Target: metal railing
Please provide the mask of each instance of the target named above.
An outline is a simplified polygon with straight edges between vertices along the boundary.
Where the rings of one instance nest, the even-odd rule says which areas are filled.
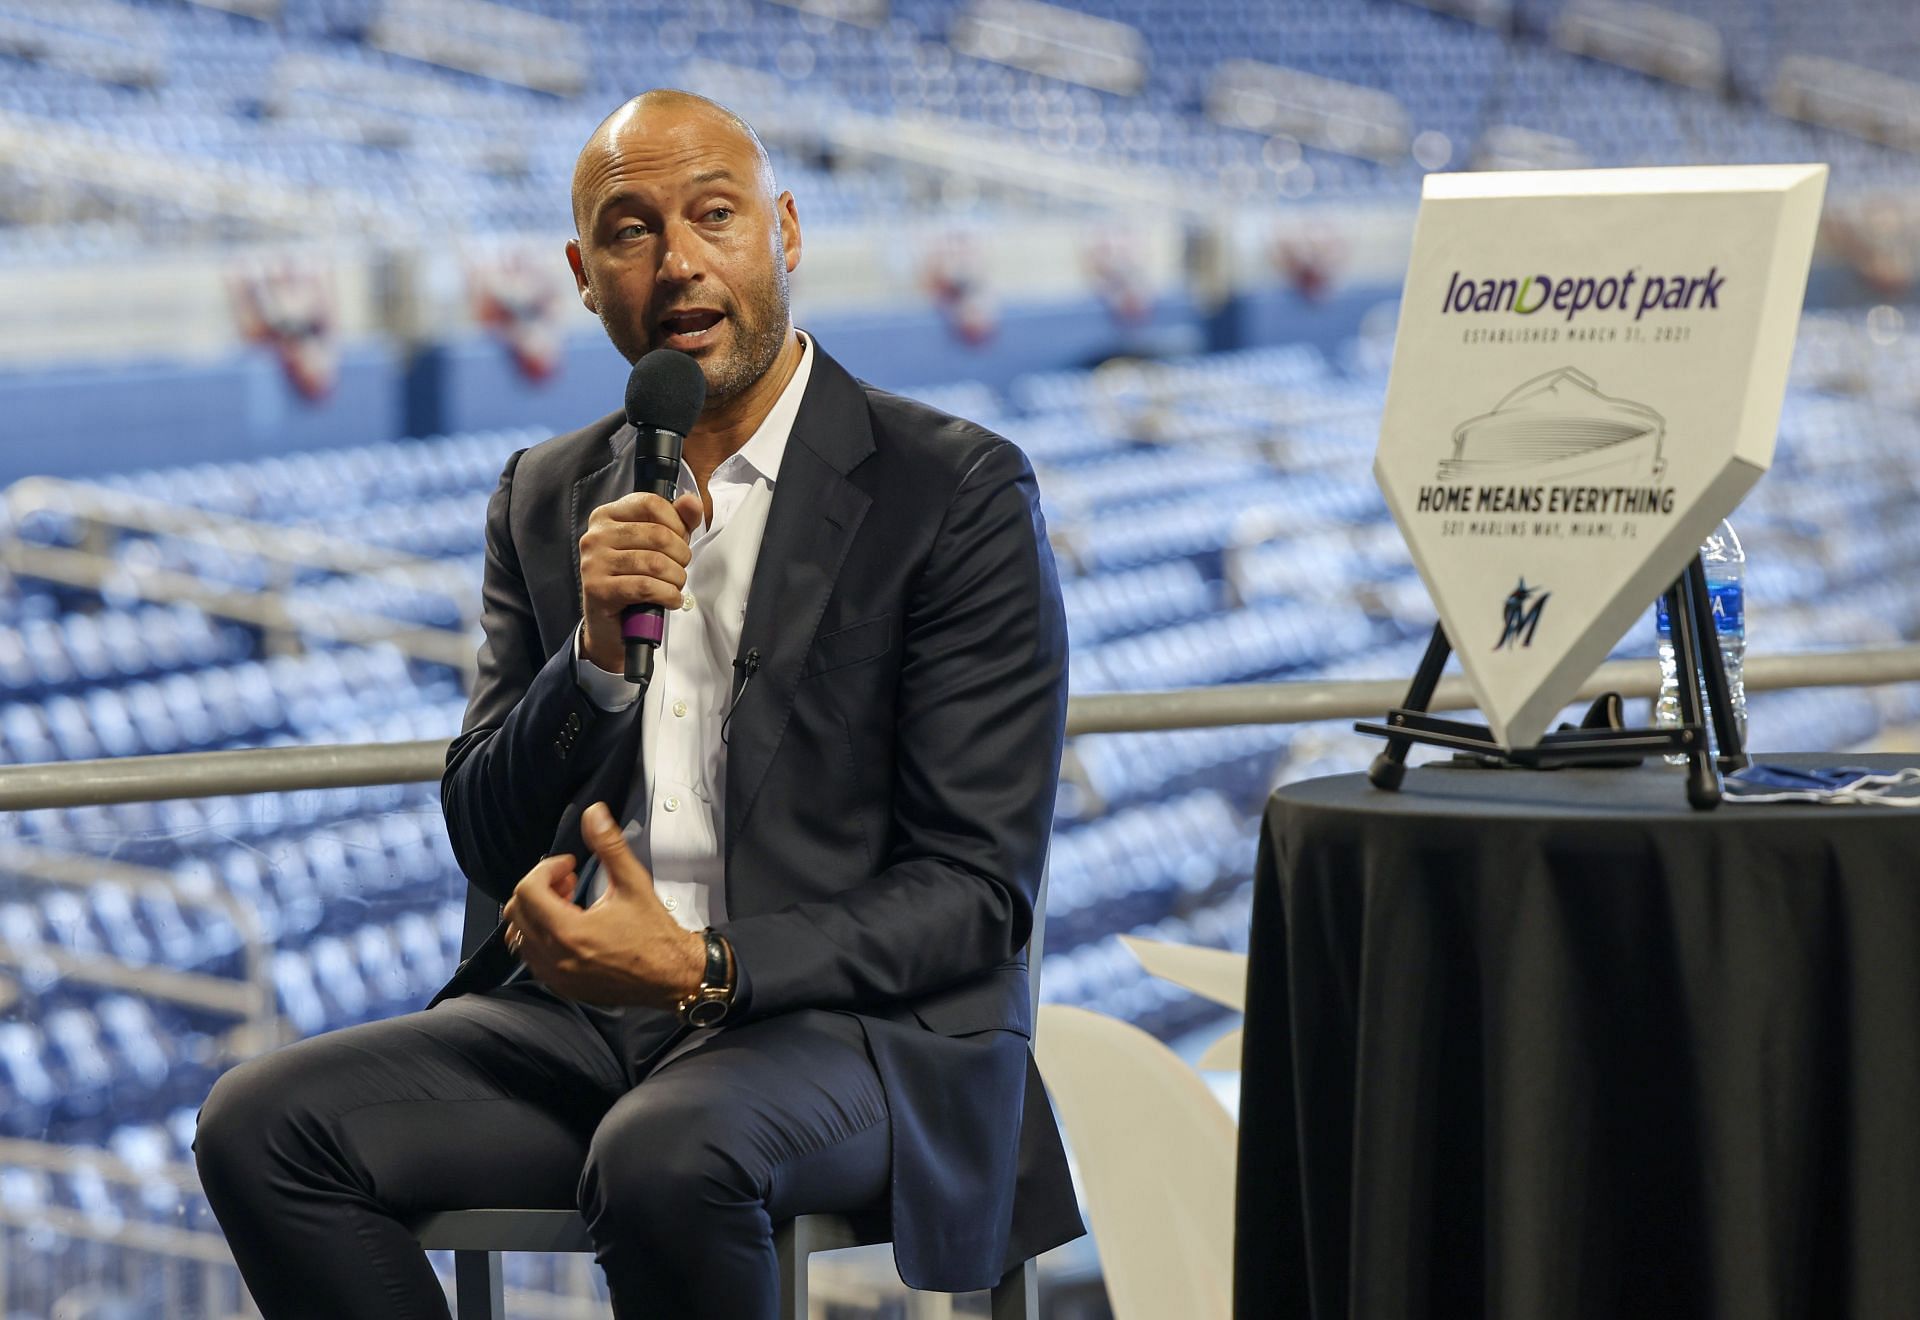
[[[370,786],[438,781],[445,765],[446,739],[377,744],[331,745],[158,755],[0,767],[0,812],[237,794]],[[1069,699],[1067,733],[1077,735],[1371,718],[1402,702],[1409,680],[1395,680],[1290,681],[1172,690],[1084,694]],[[1748,656],[1743,670],[1747,691],[1839,686],[1869,686],[1920,681],[1920,645],[1865,650]],[[1660,685],[1657,663],[1651,659],[1610,661],[1600,666],[1575,695],[1586,701],[1611,690],[1625,697],[1654,697]],[[1474,699],[1465,678],[1449,675],[1440,684],[1430,709],[1451,712],[1473,708]]]
[[[177,884],[171,872],[90,855],[51,851],[11,842],[0,845],[0,871],[33,885],[72,888],[114,887],[136,896],[143,890],[161,890],[180,908],[204,908],[218,913],[233,926],[243,955],[242,979],[126,963],[46,945],[19,946],[0,938],[0,966],[37,962],[64,979],[105,989],[137,989],[149,997],[242,1019],[254,1034],[246,1039],[275,1043],[270,1032],[274,996],[264,959],[265,940],[256,914],[248,905],[223,892],[191,893]]]
[[[308,529],[253,521],[58,478],[38,476],[18,480],[0,492],[0,505],[15,526],[41,512],[73,519],[87,527],[86,543],[78,547],[39,544],[13,536],[0,541],[0,568],[20,576],[96,591],[111,591],[160,604],[185,603],[216,617],[244,623],[278,638],[308,637],[360,644],[386,643],[412,658],[448,666],[470,681],[475,669],[476,638],[464,626],[476,622],[477,596],[465,572],[450,563]],[[303,569],[336,575],[375,574],[463,602],[461,631],[410,624],[383,614],[306,602],[292,609],[280,594]],[[267,591],[213,582],[195,574],[117,558],[107,552],[106,534],[128,532],[190,540],[258,561],[267,574]]]

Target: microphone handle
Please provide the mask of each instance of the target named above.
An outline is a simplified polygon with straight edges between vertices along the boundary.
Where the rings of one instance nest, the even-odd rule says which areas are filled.
[[[676,498],[683,441],[682,435],[659,428],[641,427],[636,438],[635,465],[635,490],[655,493],[670,503]],[[658,605],[631,605],[622,610],[622,634],[624,645],[624,675],[628,681],[645,686],[650,681],[655,651],[664,638],[664,610]]]

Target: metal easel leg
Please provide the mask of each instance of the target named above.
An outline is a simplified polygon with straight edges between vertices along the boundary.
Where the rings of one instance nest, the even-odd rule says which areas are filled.
[[[1718,766],[1723,772],[1743,768],[1749,763],[1734,710],[1725,662],[1718,643],[1717,624],[1713,616],[1711,595],[1702,561],[1696,556],[1689,564],[1686,574],[1695,610],[1695,630],[1700,640],[1701,672],[1718,755]]]
[[[1668,612],[1676,654],[1681,725],[1691,733],[1686,750],[1688,766],[1687,793],[1689,803],[1697,809],[1711,809],[1721,802],[1722,788],[1719,773],[1710,753],[1701,696],[1702,652],[1698,622],[1701,616],[1689,572],[1683,573],[1667,591]]]
[[[1410,711],[1425,711],[1432,698],[1451,650],[1443,624],[1436,622],[1429,644],[1401,708]],[[1375,757],[1368,771],[1369,780],[1376,788],[1397,790],[1406,775],[1406,756],[1412,741],[1406,737],[1389,735],[1386,748]]]

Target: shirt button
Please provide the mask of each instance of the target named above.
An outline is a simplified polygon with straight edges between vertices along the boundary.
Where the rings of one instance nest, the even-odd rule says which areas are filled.
[[[663,899],[663,906],[668,912],[676,912],[678,907],[677,899],[671,895]]]
[[[685,717],[688,710],[687,703],[683,700],[678,700],[673,703],[672,710],[673,714],[677,717]]]
[[[677,796],[669,795],[664,800],[662,804],[664,809],[669,812],[676,811],[681,803]]]
[[[695,608],[695,595],[690,591],[683,591],[683,600],[681,610],[689,612]]]

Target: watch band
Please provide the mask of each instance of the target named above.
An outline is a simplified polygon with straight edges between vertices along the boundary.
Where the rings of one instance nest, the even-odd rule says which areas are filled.
[[[706,955],[706,964],[701,989],[724,989],[730,993],[732,989],[728,953],[726,941],[710,926],[704,932]]]
[[[729,946],[723,937],[709,927],[704,933],[706,956],[706,964],[701,985],[678,1003],[678,1016],[684,1025],[701,1028],[718,1026],[728,1015],[734,990]]]

